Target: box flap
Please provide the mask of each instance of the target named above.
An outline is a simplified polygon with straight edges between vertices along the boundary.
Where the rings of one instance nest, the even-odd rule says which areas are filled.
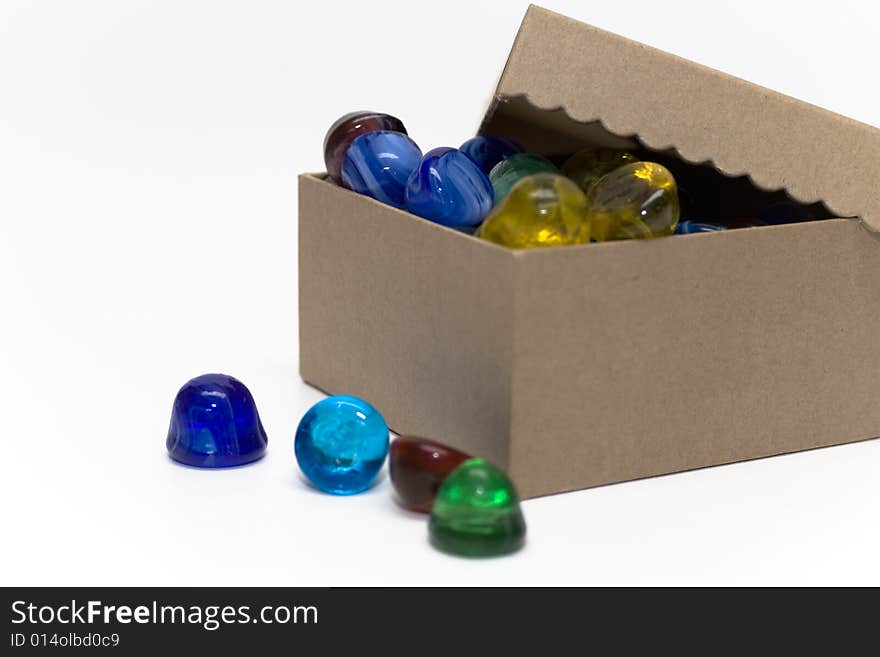
[[[748,175],[757,186],[766,190],[785,190],[800,203],[824,202],[838,217],[859,216],[871,227],[880,231],[880,130],[720,72],[593,27],[532,5],[523,21],[480,132],[519,139],[529,150],[556,155],[584,143],[624,146],[639,142],[652,150],[672,150],[690,163],[708,163],[729,176]]]

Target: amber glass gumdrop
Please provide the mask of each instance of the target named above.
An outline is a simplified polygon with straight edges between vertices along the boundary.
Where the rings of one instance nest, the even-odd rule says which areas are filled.
[[[527,248],[579,244],[590,242],[590,225],[587,219],[586,197],[577,185],[564,176],[550,173],[539,173],[530,175],[520,180],[494,209],[480,227],[476,235],[490,241],[512,248]]]
[[[562,167],[562,173],[573,181],[587,194],[595,182],[618,167],[639,161],[637,157],[625,151],[608,148],[590,148],[579,151],[566,160]]]
[[[594,184],[587,197],[588,213],[594,240],[599,241],[654,237],[672,234],[679,219],[680,210],[676,183],[670,171],[659,164],[651,162],[638,162],[619,167],[606,175]]]
[[[416,437],[400,436],[392,442],[389,453],[389,475],[399,503],[407,509],[424,513],[430,513],[437,492],[442,483],[455,468],[470,457],[466,454],[436,441]]]

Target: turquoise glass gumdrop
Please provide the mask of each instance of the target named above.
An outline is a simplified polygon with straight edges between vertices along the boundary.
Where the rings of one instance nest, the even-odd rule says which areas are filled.
[[[324,399],[310,408],[300,421],[295,438],[295,456],[300,468],[309,481],[322,491],[340,495],[348,495],[358,493],[370,487],[381,469],[388,452],[389,440],[388,427],[380,413],[367,402],[352,396],[338,395]]]

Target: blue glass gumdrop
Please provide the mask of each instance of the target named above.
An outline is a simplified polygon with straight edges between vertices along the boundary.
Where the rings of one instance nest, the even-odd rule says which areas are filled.
[[[368,488],[376,478],[385,460],[389,446],[389,430],[381,414],[367,402],[352,396],[339,395],[324,399],[310,408],[300,421],[295,438],[295,455],[300,468],[304,474],[318,489],[332,494],[346,495],[358,493]]]
[[[721,225],[705,223],[691,220],[684,220],[678,222],[674,231],[674,234],[689,234],[705,232],[725,231],[727,229]]]
[[[208,468],[217,468],[241,465],[261,458],[265,453],[268,440],[257,411],[253,397],[245,385],[233,377],[222,374],[206,374],[190,380],[180,389],[174,400],[166,447],[171,458],[187,465]]]
[[[459,150],[447,147],[430,150],[423,158],[408,180],[405,193],[406,209],[414,214],[449,227],[458,228],[480,224],[493,207],[493,188],[488,176],[467,156]]]
[[[342,182],[347,188],[398,208],[404,208],[404,191],[408,178],[418,165],[421,158],[421,151],[414,141],[404,133],[393,131],[373,131],[361,135],[353,141],[346,152],[342,166]]]
[[[460,146],[460,150],[479,166],[487,175],[497,163],[515,154],[523,152],[522,148],[514,142],[502,138],[487,136],[477,136],[466,141]]]

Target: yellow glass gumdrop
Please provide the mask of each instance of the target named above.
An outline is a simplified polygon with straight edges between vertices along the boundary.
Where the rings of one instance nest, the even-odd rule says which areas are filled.
[[[627,152],[610,148],[589,148],[579,151],[566,160],[562,167],[562,173],[576,183],[587,194],[595,182],[618,167],[639,161],[637,157]]]
[[[594,184],[588,195],[588,217],[592,227],[592,237],[597,241],[655,237],[672,234],[679,219],[680,209],[676,183],[671,173],[662,165],[651,162],[637,162],[620,167],[607,174]]]
[[[587,208],[586,197],[575,183],[561,175],[549,173],[539,173],[525,177],[515,184],[509,193],[493,210],[477,231],[477,236],[510,248],[530,248],[587,243],[590,239],[590,226],[587,220]]]

